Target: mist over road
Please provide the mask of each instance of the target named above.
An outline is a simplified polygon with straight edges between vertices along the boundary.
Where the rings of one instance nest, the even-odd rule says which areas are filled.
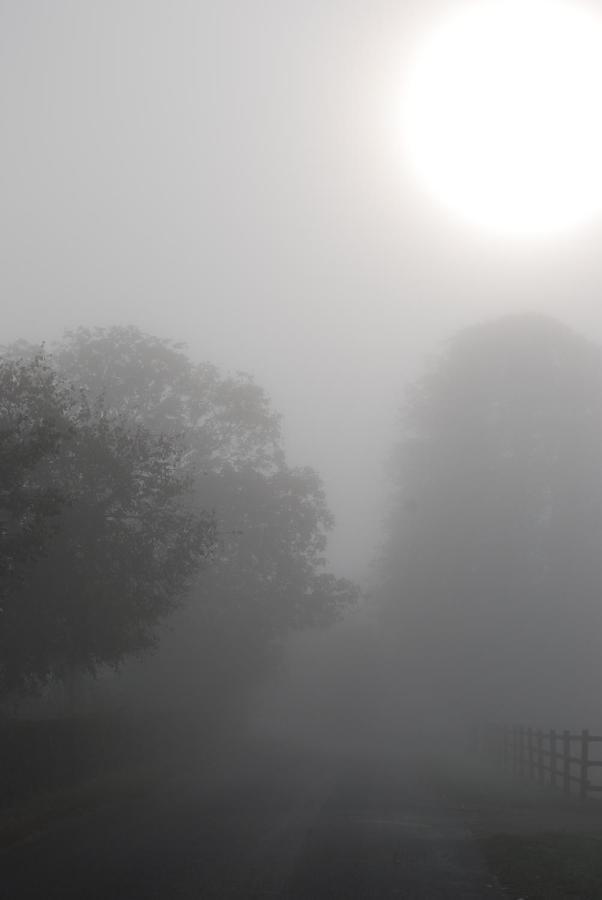
[[[307,900],[402,897],[406,900],[465,900],[500,897],[470,834],[466,812],[433,788],[424,772],[408,763],[401,765],[388,760],[347,759],[344,763],[330,755],[266,745],[249,751],[245,760],[215,770],[213,784],[195,783],[192,771],[181,774],[146,796],[66,821],[18,846],[3,850],[1,857],[1,900],[71,898],[130,900],[141,898],[192,898],[239,900],[268,897]]]

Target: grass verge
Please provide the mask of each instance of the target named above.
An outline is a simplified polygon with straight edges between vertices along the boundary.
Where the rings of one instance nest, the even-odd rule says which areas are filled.
[[[481,848],[490,867],[509,896],[523,900],[599,900],[602,896],[602,835],[550,833],[535,835],[496,835],[479,839]]]
[[[157,773],[153,767],[102,776],[75,786],[39,795],[28,803],[18,807],[5,809],[0,812],[0,849],[31,839],[61,819],[85,813],[114,802],[134,799],[141,796],[149,790],[156,781]]]

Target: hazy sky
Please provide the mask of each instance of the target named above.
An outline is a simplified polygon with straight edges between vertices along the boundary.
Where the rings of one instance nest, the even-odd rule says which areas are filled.
[[[601,223],[557,239],[535,242],[494,239],[458,223],[416,185],[400,151],[398,106],[408,60],[427,30],[455,2],[322,0],[318,2],[218,0],[0,0],[1,283],[3,342],[19,337],[51,340],[73,325],[133,323],[148,331],[188,342],[192,356],[253,373],[285,416],[285,434],[291,461],[312,464],[322,472],[339,525],[331,553],[338,570],[368,560],[383,502],[382,463],[392,437],[403,384],[433,354],[441,340],[465,323],[515,309],[540,308],[602,339],[602,316],[598,310],[602,286]]]

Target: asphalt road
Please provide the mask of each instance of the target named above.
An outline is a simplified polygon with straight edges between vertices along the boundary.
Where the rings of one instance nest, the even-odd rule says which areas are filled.
[[[249,750],[235,765],[218,767],[212,775],[195,776],[191,770],[173,772],[157,789],[135,799],[63,821],[0,854],[0,900],[143,900],[193,900],[252,900],[272,897],[281,900],[382,900],[389,897],[410,900],[497,900],[503,895],[495,887],[468,829],[465,813],[437,793],[425,775],[408,763],[350,760],[274,747]]]

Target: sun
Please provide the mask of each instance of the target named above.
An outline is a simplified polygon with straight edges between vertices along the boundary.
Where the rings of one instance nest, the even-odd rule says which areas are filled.
[[[573,0],[472,0],[436,26],[418,50],[408,72],[402,99],[402,135],[404,151],[419,179],[441,203],[475,225],[501,233],[524,236],[557,232],[594,219],[602,210],[602,17],[590,5]]]

